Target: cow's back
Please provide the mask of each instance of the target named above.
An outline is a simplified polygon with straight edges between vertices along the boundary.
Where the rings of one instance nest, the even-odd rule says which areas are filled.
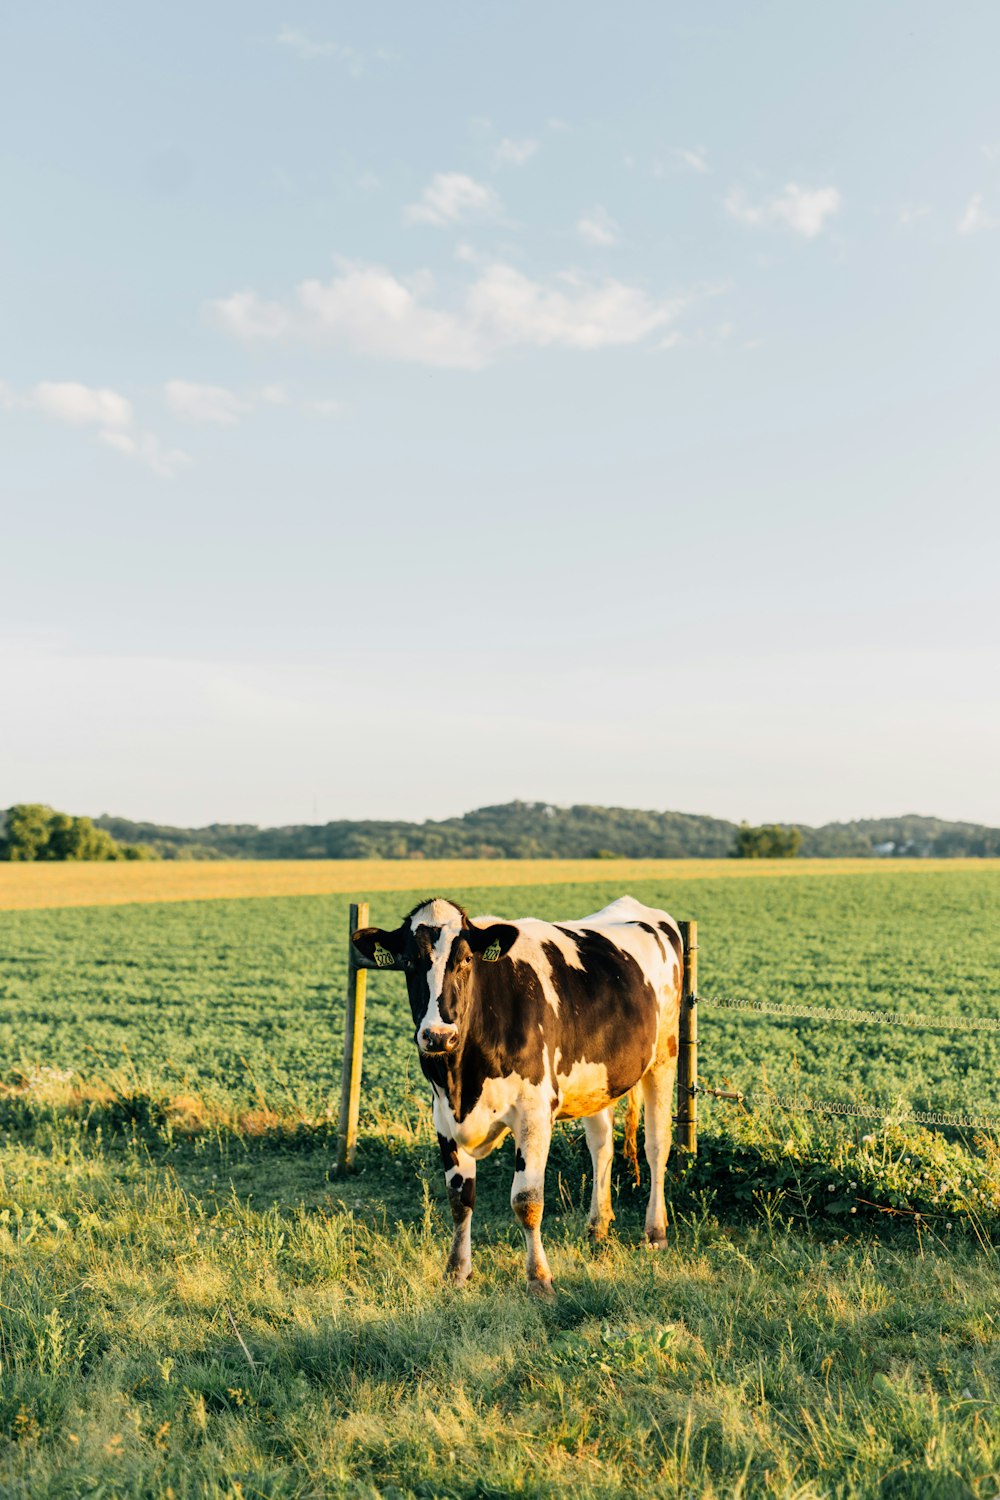
[[[632,1088],[676,1031],[680,989],[680,933],[669,915],[625,897],[589,917],[560,924],[525,918],[514,923],[519,935],[509,953],[506,1035],[509,1069],[535,1082],[550,1077],[562,1101],[557,1112],[570,1117],[589,1114]]]

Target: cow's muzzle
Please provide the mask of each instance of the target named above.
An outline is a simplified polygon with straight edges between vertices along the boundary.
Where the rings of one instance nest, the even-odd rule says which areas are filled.
[[[439,1056],[449,1054],[457,1048],[459,1037],[457,1025],[434,1025],[423,1027],[418,1034],[417,1040],[419,1049],[424,1056]]]

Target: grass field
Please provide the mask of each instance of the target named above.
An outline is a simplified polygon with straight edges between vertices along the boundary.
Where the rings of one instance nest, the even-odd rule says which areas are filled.
[[[995,1496],[1000,1490],[1000,1153],[994,1141],[716,1106],[708,1115],[697,1164],[673,1170],[671,1243],[659,1257],[638,1248],[644,1193],[619,1180],[616,1233],[606,1251],[592,1252],[582,1232],[586,1154],[578,1126],[560,1130],[550,1166],[545,1232],[560,1295],[540,1308],[521,1291],[522,1249],[507,1204],[512,1165],[505,1150],[481,1166],[475,1230],[476,1279],[463,1293],[440,1285],[448,1216],[399,977],[371,975],[359,1172],[343,1182],[331,1177],[349,893],[181,902],[174,885],[163,904],[102,905],[97,881],[88,906],[0,912],[0,1025],[5,1057],[0,1123],[0,1494],[211,1496],[645,1494],[679,1496]],[[578,917],[627,889],[700,924],[701,992],[954,1015],[1000,1015],[1000,872],[997,868],[753,871],[658,866],[647,882],[601,863],[536,884],[489,889],[416,880],[412,865],[347,888],[371,899],[373,921],[394,922],[422,893],[448,887],[475,910]],[[825,1027],[704,1011],[702,1076],[837,1098],[1000,1114],[998,1034]],[[171,866],[170,878],[228,869]]]

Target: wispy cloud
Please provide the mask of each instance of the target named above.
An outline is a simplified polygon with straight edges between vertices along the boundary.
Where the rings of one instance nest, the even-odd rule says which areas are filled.
[[[539,145],[538,141],[533,139],[514,139],[504,137],[494,150],[494,165],[522,167],[537,152]]]
[[[9,409],[34,410],[53,420],[72,427],[92,430],[100,441],[139,461],[163,477],[171,477],[190,459],[182,451],[165,447],[153,433],[137,426],[131,401],[111,388],[90,386],[76,381],[42,381],[21,396],[9,385],[0,385],[0,404]]]
[[[983,193],[976,193],[969,201],[962,216],[957,225],[958,233],[965,236],[985,230],[996,228],[1000,222],[995,215],[991,214],[984,206],[984,197]]]
[[[346,414],[347,408],[346,403],[336,398],[318,398],[310,400],[305,403],[305,409],[323,416],[339,418]]]
[[[355,49],[333,41],[319,41],[311,38],[299,30],[285,26],[277,35],[276,42],[303,60],[309,62],[325,59],[340,61],[355,76],[359,76],[363,71],[363,58]]]
[[[518,348],[558,348],[583,351],[640,344],[676,320],[689,298],[658,298],[616,279],[593,280],[568,270],[543,283],[500,261],[479,268],[454,306],[442,305],[435,297],[434,278],[426,271],[404,280],[380,265],[343,262],[329,281],[305,280],[287,302],[268,302],[247,291],[209,305],[212,317],[227,331],[247,340],[282,337],[325,340],[373,357],[454,369],[478,369],[492,362],[507,350]]]
[[[710,171],[707,158],[708,154],[705,147],[701,146],[693,149],[677,147],[671,149],[675,160],[680,166],[696,173],[705,174]]]
[[[590,212],[584,215],[577,221],[576,228],[581,238],[589,244],[606,247],[614,246],[620,243],[620,231],[619,226],[602,205],[596,205]]]
[[[46,382],[34,386],[27,403],[55,419],[71,425],[82,426],[94,425],[105,429],[121,429],[129,427],[133,420],[132,404],[128,399],[111,389],[91,387],[77,382]]]
[[[905,204],[898,212],[898,222],[902,225],[910,225],[929,215],[931,211],[930,205],[926,203]]]
[[[165,386],[166,403],[174,413],[186,419],[200,424],[235,425],[245,413],[251,410],[251,404],[224,387],[175,379],[167,382]]]
[[[404,222],[445,227],[476,220],[497,218],[503,206],[494,190],[465,174],[456,172],[436,173],[423,192],[420,201],[404,208]]]
[[[733,189],[726,198],[724,206],[730,215],[741,222],[754,227],[782,225],[804,238],[815,238],[826,228],[828,219],[838,213],[842,205],[841,193],[833,186],[807,190],[789,182],[781,194],[759,203],[750,202],[742,189]]]

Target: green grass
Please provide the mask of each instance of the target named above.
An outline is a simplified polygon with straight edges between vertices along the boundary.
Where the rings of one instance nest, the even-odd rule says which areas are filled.
[[[715,1106],[696,1164],[672,1172],[670,1245],[657,1256],[639,1247],[645,1190],[617,1181],[615,1231],[606,1250],[592,1251],[582,1231],[588,1160],[578,1125],[559,1131],[550,1164],[544,1233],[560,1293],[545,1307],[523,1293],[523,1248],[509,1211],[509,1151],[481,1165],[474,1237],[475,1278],[463,1292],[441,1285],[448,1215],[399,978],[371,976],[360,1171],[343,1182],[332,1177],[332,1100],[338,1091],[346,902],[325,897],[0,914],[0,1019],[7,1084],[0,1106],[0,1488],[2,1496],[602,1495],[993,1498],[1000,1488],[1000,1155],[990,1141]],[[1000,873],[712,881],[636,887],[633,894],[700,922],[702,991],[820,1004],[952,1014],[1000,1015]],[[997,1037],[784,1023],[704,1011],[702,1075],[811,1093],[999,1114]],[[579,916],[620,891],[567,886],[467,894],[472,909]],[[371,919],[394,923],[419,893],[375,899]]]

